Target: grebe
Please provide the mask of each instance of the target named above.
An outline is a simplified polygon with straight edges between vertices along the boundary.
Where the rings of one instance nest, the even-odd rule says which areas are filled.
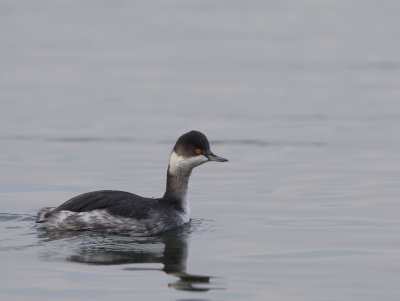
[[[52,230],[89,230],[138,236],[146,236],[155,235],[187,223],[190,219],[190,208],[187,198],[188,182],[193,168],[209,161],[226,162],[227,159],[214,155],[211,151],[207,137],[199,131],[190,131],[178,139],[170,155],[169,164],[167,173],[166,190],[162,198],[149,198],[122,191],[107,190],[95,191],[82,194],[75,197],[55,208],[44,208],[38,213],[37,220],[41,228]]]

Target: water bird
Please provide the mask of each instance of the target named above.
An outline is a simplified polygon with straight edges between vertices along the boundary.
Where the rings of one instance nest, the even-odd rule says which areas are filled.
[[[185,224],[190,220],[190,207],[187,199],[188,183],[193,168],[210,161],[225,162],[229,160],[214,154],[211,150],[208,139],[204,134],[198,131],[191,131],[179,137],[170,155],[167,173],[166,190],[163,196],[159,198],[152,198],[144,197],[128,192],[112,190],[104,190],[89,192],[76,196],[57,207],[48,207],[39,211],[36,221],[40,227],[46,230],[89,230],[138,236],[146,236],[155,235]]]

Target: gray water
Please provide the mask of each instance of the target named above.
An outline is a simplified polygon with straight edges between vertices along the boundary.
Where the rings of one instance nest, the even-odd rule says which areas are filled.
[[[400,186],[400,59],[400,5],[398,1],[322,1],[316,0],[278,1],[0,1],[0,300],[369,300],[400,300],[400,256]],[[194,170],[189,191],[193,219],[188,225],[160,236],[145,238],[104,235],[93,233],[46,233],[35,228],[34,215],[44,206],[55,206],[80,193],[101,189],[125,190],[146,196],[163,195],[169,153],[177,137],[192,128],[207,134],[215,154],[231,159],[228,163],[208,163]]]

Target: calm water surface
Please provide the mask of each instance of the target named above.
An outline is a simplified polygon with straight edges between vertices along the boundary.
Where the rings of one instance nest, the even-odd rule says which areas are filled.
[[[400,71],[398,30],[400,5],[397,1],[149,1],[78,2],[42,1],[1,1],[0,6],[1,35],[0,54],[0,296],[2,300],[255,300],[398,300],[400,295],[400,207],[399,203],[400,187]],[[54,206],[80,193],[100,189],[119,189],[147,196],[163,195],[169,153],[177,137],[190,129],[202,130],[209,138],[214,152],[231,160],[225,164],[209,163],[195,169],[190,182],[191,222],[183,227],[156,237],[141,238],[85,233],[46,233],[35,229],[35,214],[41,207]]]

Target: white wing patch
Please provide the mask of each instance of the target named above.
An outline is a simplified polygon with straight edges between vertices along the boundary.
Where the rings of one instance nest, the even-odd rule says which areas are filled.
[[[60,211],[55,212],[48,217],[45,217],[45,214],[50,211],[50,208],[46,208],[38,214],[38,227],[47,230],[59,230],[86,231],[84,230],[98,231],[106,233],[111,233],[126,234],[136,236],[145,236],[154,235],[168,230],[183,224],[189,221],[189,216],[177,214],[165,218],[155,211],[150,214],[151,218],[147,219],[139,220],[133,218],[116,216],[110,214],[105,210],[96,210],[84,212]]]

